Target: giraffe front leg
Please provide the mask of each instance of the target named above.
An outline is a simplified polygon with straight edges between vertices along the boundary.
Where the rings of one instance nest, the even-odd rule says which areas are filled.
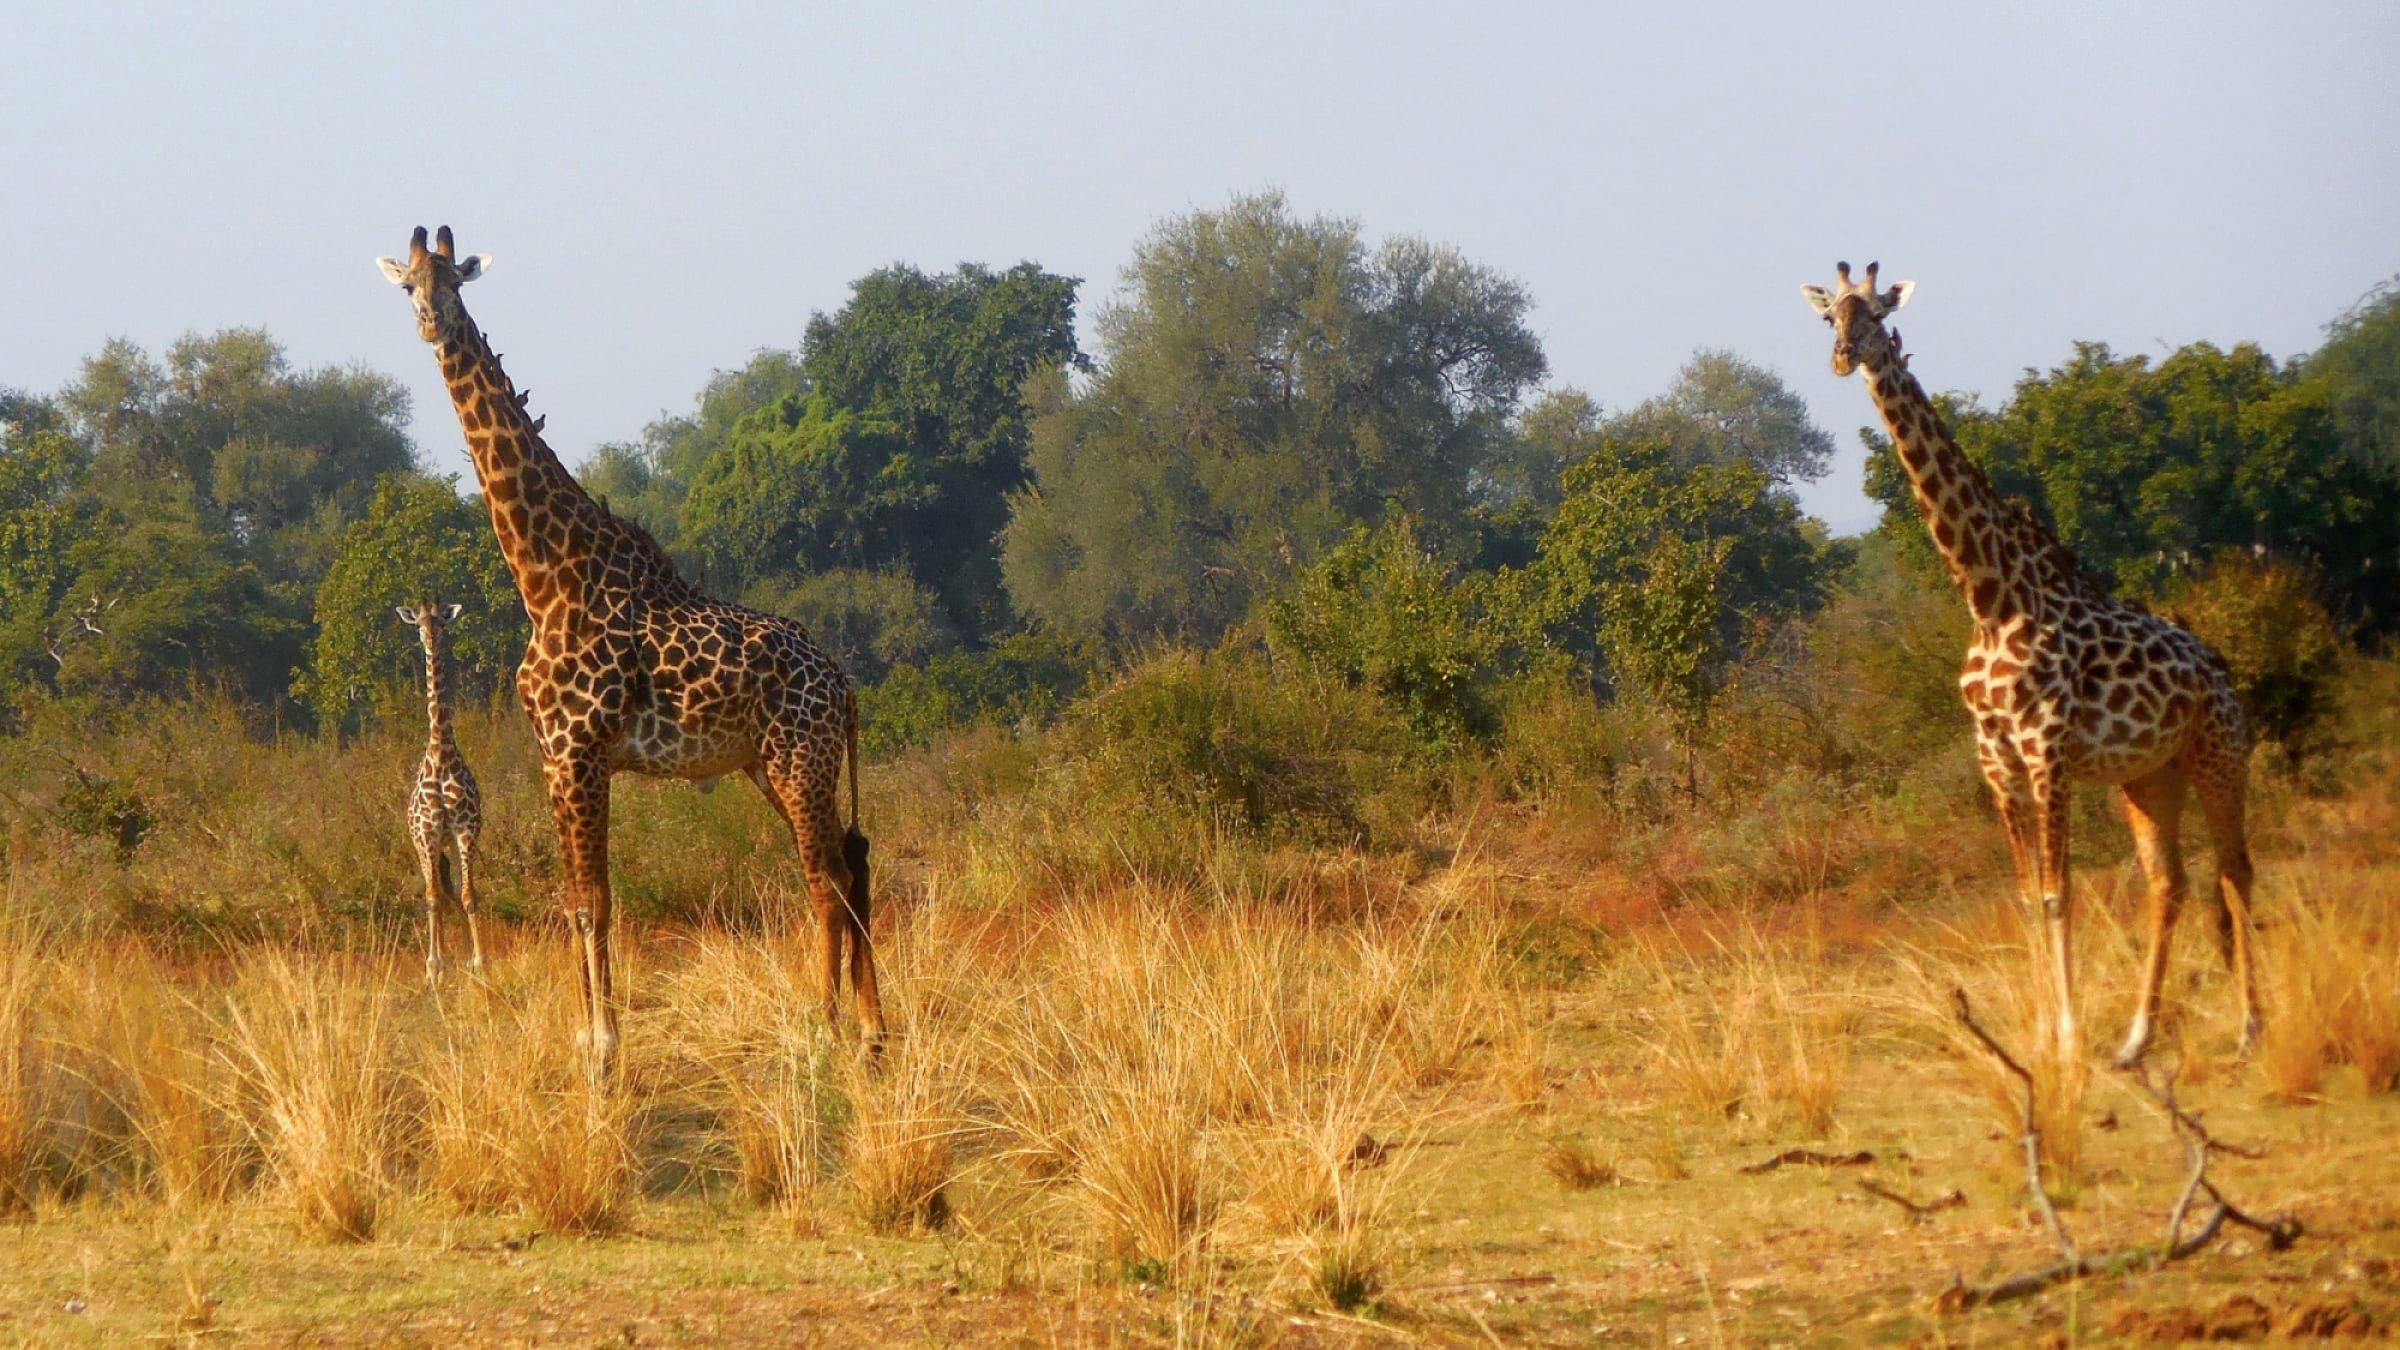
[[[609,789],[608,772],[596,757],[580,756],[545,761],[545,773],[560,836],[565,873],[565,909],[578,943],[579,979],[586,1022],[577,1037],[589,1055],[589,1070],[594,1086],[602,1085],[614,1070],[618,1039],[610,969],[611,898],[607,870]]]
[[[443,962],[439,937],[439,913],[445,890],[443,873],[448,861],[442,855],[439,834],[430,830],[413,831],[412,841],[419,857],[425,898],[425,973],[429,987],[438,987],[443,973]]]
[[[469,969],[480,971],[484,964],[484,955],[480,942],[478,915],[478,899],[473,864],[473,852],[476,836],[473,832],[459,832],[453,836],[459,876],[458,900],[464,913],[470,943]]]
[[[2033,773],[2035,818],[2038,829],[2038,882],[2043,930],[2046,936],[2048,975],[2054,1010],[2055,1039],[2061,1065],[2072,1064],[2081,1058],[2081,1044],[2073,994],[2072,904],[2068,860],[2070,790],[2065,777],[2043,765]]]

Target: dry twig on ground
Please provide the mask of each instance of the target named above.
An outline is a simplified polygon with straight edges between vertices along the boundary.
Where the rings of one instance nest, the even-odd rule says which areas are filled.
[[[2261,1153],[2213,1140],[2198,1120],[2175,1103],[2171,1073],[2163,1086],[2153,1084],[2146,1070],[2138,1065],[2126,1075],[2165,1115],[2175,1136],[2184,1143],[2192,1170],[2169,1217],[2167,1240],[2158,1249],[2141,1248],[2093,1258],[2078,1251],[2062,1223],[2044,1185],[2039,1164],[2041,1143],[2034,1081],[2031,1073],[1976,1021],[1964,989],[1953,987],[1952,999],[1955,1018],[2024,1088],[2023,1139],[2029,1193],[2063,1256],[2058,1264],[1987,1285],[1968,1285],[1958,1276],[1933,1301],[1936,1312],[1952,1313],[2031,1296],[2058,1284],[2109,1269],[2130,1267],[2148,1256],[2151,1266],[2182,1259],[2206,1247],[2228,1222],[2264,1233],[2272,1250],[2283,1250],[2296,1242],[2303,1230],[2297,1219],[2287,1214],[2266,1221],[2253,1217],[2227,1201],[2206,1174],[2207,1161],[2213,1153],[2256,1159]],[[2180,1235],[2193,1200],[2204,1193],[2215,1207],[2208,1218],[2190,1238]]]

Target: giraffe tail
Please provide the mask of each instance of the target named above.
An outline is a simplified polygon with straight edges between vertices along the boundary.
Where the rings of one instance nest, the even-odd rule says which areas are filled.
[[[856,692],[853,688],[846,696],[845,752],[850,792],[849,823],[844,834],[842,849],[844,861],[850,874],[849,906],[854,920],[863,934],[871,891],[868,838],[859,827],[860,807],[858,739],[859,721]]]
[[[444,898],[455,900],[457,892],[451,859],[446,848],[436,854],[437,875]]]

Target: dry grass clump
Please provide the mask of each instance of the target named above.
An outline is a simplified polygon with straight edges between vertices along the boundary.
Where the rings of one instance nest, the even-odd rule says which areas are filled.
[[[1091,1260],[1118,1276],[1185,1286],[1206,1271],[1259,1261],[1336,1307],[1356,1307],[1384,1286],[1396,1257],[1389,1236],[1389,1197],[1411,1172],[1414,1136],[1443,1093],[1493,1068],[1495,1042],[1536,1040],[1518,992],[1508,985],[1498,922],[1481,914],[1401,906],[1371,917],[1325,923],[1247,899],[1198,903],[1173,889],[1136,887],[1058,912],[1009,953],[992,977],[1005,1007],[983,1036],[998,1065],[990,1087],[1010,1159],[1037,1185],[1061,1184]]]
[[[194,994],[179,985],[171,968],[146,945],[130,945],[100,953],[77,1000],[81,1037],[90,1041],[93,1079],[112,1101],[120,1118],[133,1168],[168,1207],[179,1212],[230,1200],[242,1180],[247,1157],[217,1041],[218,1030]]]
[[[1540,1155],[1541,1166],[1567,1191],[1581,1191],[1621,1185],[1624,1179],[1615,1164],[1580,1139],[1561,1137],[1545,1143]]]
[[[813,1226],[818,1198],[838,1163],[837,1152],[852,1115],[839,1064],[841,1049],[821,1016],[813,945],[804,936],[743,939],[707,932],[694,943],[691,958],[661,978],[668,1023],[662,1030],[701,1068],[699,1091],[732,1153],[736,1180],[753,1203],[781,1210],[802,1230]]]
[[[1897,954],[1894,972],[1895,1001],[1901,1014],[1926,1038],[1946,1047],[1964,1064],[1978,1096],[1986,1103],[1996,1137],[2005,1141],[2006,1168],[2013,1174],[2023,1168],[2017,1142],[2024,1130],[2024,1086],[1957,1022],[1950,990],[1965,989],[1980,1024],[2022,1063],[2034,1080],[2034,1112],[2045,1168],[2062,1183],[2078,1175],[2090,1072],[2088,1061],[2061,1057],[2052,1034],[2046,982],[2036,983],[2031,956],[2024,945],[1951,928],[1943,930],[1937,949],[1913,948]]]
[[[500,957],[479,977],[443,990],[419,1080],[423,1107],[421,1183],[463,1213],[522,1212],[552,1231],[588,1234],[612,1231],[619,1222],[635,1176],[630,1097],[621,1080],[592,1084],[585,1051],[576,1038],[583,1022],[571,954],[562,948],[527,947]]]
[[[52,972],[31,944],[9,935],[0,938],[0,1214],[23,1212],[31,1206],[49,1135],[55,1080],[43,1043],[45,990]]]
[[[2286,1104],[2316,1099],[2333,1067],[2355,1066],[2364,1091],[2377,1094],[2400,1088],[2400,919],[2394,919],[2394,896],[2380,892],[2371,880],[2329,862],[2300,867],[2288,880],[2292,891],[2280,907],[2284,922],[2259,941],[2262,991],[2267,1027],[2257,1051],[2257,1063],[2271,1097]]]
[[[249,1123],[278,1191],[304,1233],[327,1241],[363,1241],[372,1237],[390,1186],[396,1095],[391,983],[387,975],[350,959],[302,957],[274,948],[249,952],[245,970],[230,993],[225,1040],[243,1091]]]
[[[1655,999],[1658,1030],[1649,1040],[1653,1056],[1665,1078],[1668,1096],[1691,1119],[1732,1121],[1749,1114],[1774,1127],[1818,1138],[1830,1131],[1850,1058],[1855,1018],[1854,993],[1843,979],[1830,981],[1792,945],[1774,943],[1747,929],[1737,939],[1717,943],[1713,956],[1688,954],[1674,959],[1651,947],[1638,958],[1638,969]]]

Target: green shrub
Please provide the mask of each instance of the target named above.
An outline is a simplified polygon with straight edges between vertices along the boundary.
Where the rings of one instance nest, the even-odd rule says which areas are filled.
[[[980,724],[1045,724],[1088,684],[1098,664],[1087,653],[1045,632],[1016,633],[983,652],[947,652],[918,665],[896,664],[881,683],[861,690],[862,735],[866,754],[883,758],[907,749],[928,747],[949,732]]]
[[[59,820],[72,833],[111,842],[120,862],[127,860],[155,826],[155,817],[140,796],[114,778],[76,770],[60,790],[57,811]]]
[[[1452,749],[1493,730],[1494,720],[1484,686],[1495,645],[1475,619],[1476,588],[1418,544],[1412,517],[1399,515],[1373,531],[1358,527],[1304,573],[1294,594],[1268,601],[1264,608],[1269,643],[1278,661],[1370,691],[1398,710],[1421,741]]]
[[[1398,833],[1420,778],[1421,755],[1407,722],[1372,695],[1341,682],[1281,679],[1250,653],[1223,651],[1207,654],[1178,649],[1151,656],[1067,711],[1054,753],[1066,789],[1080,809],[1199,821],[1269,839],[1329,844],[1363,843]]]
[[[2227,663],[2259,737],[2301,751],[2328,707],[2331,686],[2349,644],[2319,597],[2315,578],[2300,566],[2280,559],[2262,560],[2228,549],[2170,594],[2171,615],[2208,642]]]

